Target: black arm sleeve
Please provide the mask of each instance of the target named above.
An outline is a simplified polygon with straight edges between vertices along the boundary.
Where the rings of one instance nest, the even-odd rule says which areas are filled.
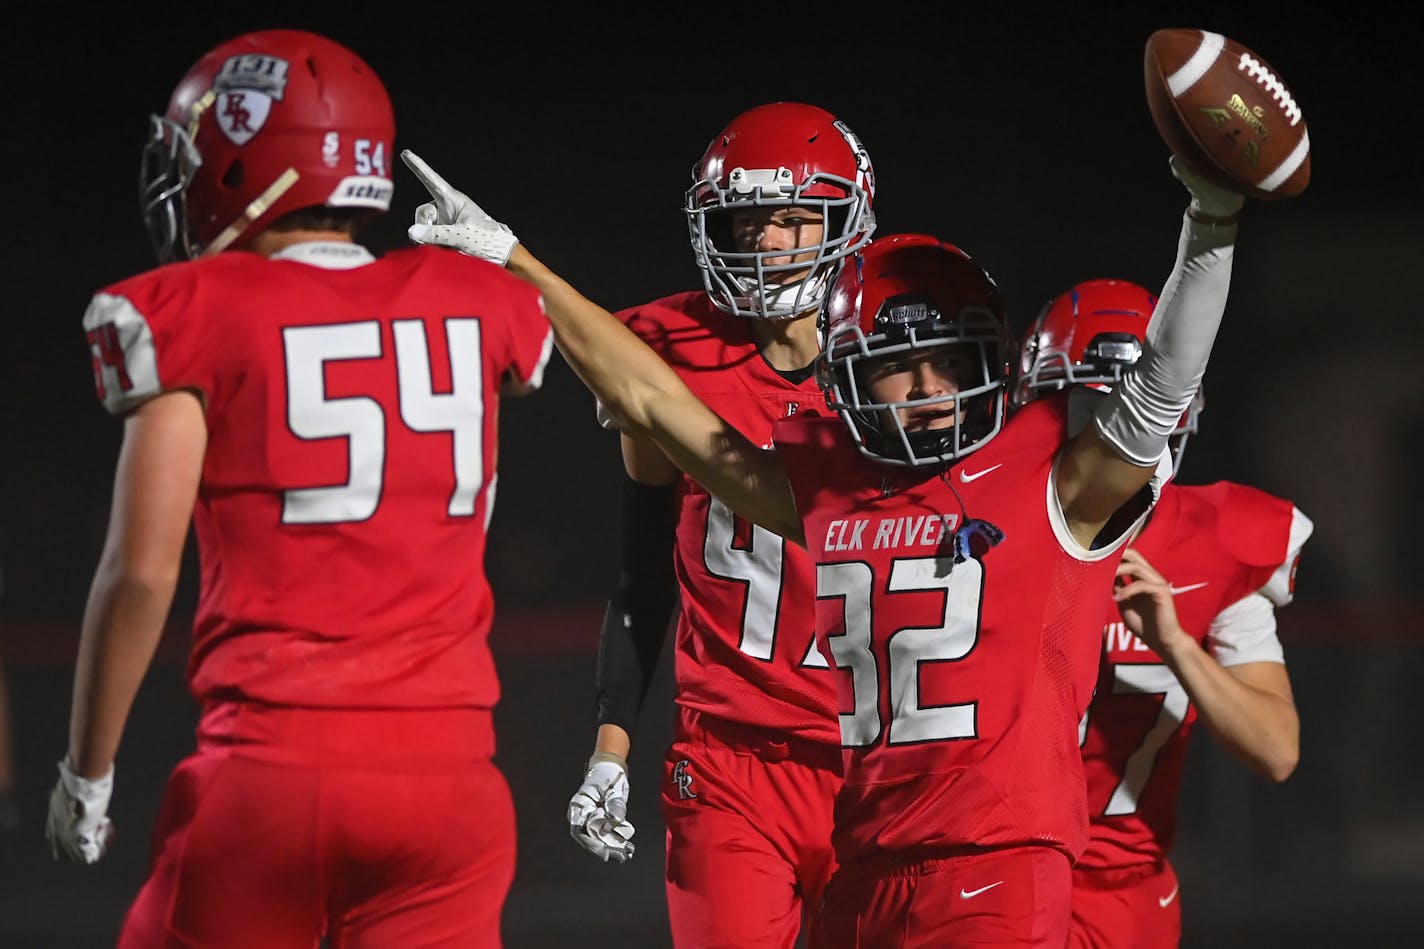
[[[598,648],[595,682],[598,724],[614,724],[632,732],[656,669],[678,594],[673,565],[676,484],[661,486],[645,485],[625,476],[621,493],[619,551],[620,574],[617,589],[607,605]]]

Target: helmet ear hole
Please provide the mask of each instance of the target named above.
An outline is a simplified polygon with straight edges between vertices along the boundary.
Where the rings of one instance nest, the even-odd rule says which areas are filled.
[[[734,244],[733,210],[729,209],[708,212],[705,216],[705,231],[708,250],[716,251],[723,255],[734,253],[738,250]]]
[[[242,160],[238,159],[233,161],[222,174],[221,181],[223,187],[235,190],[241,188],[245,178]]]

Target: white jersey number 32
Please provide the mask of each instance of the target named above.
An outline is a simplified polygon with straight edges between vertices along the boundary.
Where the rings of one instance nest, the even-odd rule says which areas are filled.
[[[918,680],[922,663],[962,660],[977,643],[984,565],[973,558],[953,565],[952,571],[946,558],[897,559],[891,568],[887,596],[902,592],[944,591],[944,611],[930,626],[897,628],[885,641],[886,669],[880,670],[872,641],[872,595],[876,581],[871,565],[857,561],[817,565],[817,599],[839,599],[843,606],[845,632],[826,638],[837,667],[852,674],[854,711],[839,714],[843,747],[865,747],[878,742],[882,731],[881,678],[887,683],[890,718],[886,742],[893,745],[970,738],[977,736],[977,701],[930,706],[922,705]]]

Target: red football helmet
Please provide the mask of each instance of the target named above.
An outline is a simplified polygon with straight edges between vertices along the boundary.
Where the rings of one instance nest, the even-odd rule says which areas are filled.
[[[1157,302],[1157,296],[1135,283],[1113,279],[1097,279],[1082,282],[1049,301],[1029,328],[1024,339],[1014,393],[1014,405],[1022,405],[1039,396],[1078,384],[1104,389],[1113,387],[1142,354],[1147,328]],[[1204,397],[1200,387],[1169,441],[1175,466],[1179,466],[1187,436],[1197,430],[1199,413],[1204,407]]]
[[[818,376],[829,406],[842,416],[863,453],[878,460],[901,465],[941,465],[951,463],[988,443],[1002,428],[1006,412],[1012,343],[1006,328],[1001,297],[995,281],[962,250],[925,234],[898,234],[874,240],[842,268],[831,289],[822,318],[823,349]],[[915,351],[955,347],[958,364],[969,368],[954,393],[900,402],[876,402],[869,392],[867,370]],[[952,427],[907,432],[897,410],[927,410],[956,418]]]
[[[237,246],[285,213],[307,206],[350,207],[388,211],[393,191],[392,174],[394,123],[392,107],[385,86],[368,65],[349,49],[320,35],[296,30],[274,30],[244,34],[211,50],[193,66],[174,91],[165,116],[153,116],[141,167],[140,196],[142,213],[160,261],[191,258]]]
[[[868,153],[847,125],[822,108],[795,102],[773,102],[750,109],[737,116],[715,137],[691,172],[694,183],[685,194],[685,207],[693,250],[711,301],[723,311],[749,317],[792,318],[816,309],[839,261],[866,245],[873,230],[874,173]],[[801,207],[821,212],[824,223],[823,240],[801,249],[816,252],[811,262],[769,264],[768,259],[786,255],[786,250],[739,250],[733,240],[732,213],[749,208]],[[795,276],[810,266],[809,275]]]

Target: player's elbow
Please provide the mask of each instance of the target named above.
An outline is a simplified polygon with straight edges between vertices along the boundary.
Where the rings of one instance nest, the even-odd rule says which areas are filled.
[[[158,600],[172,595],[178,583],[182,560],[165,552],[126,549],[118,550],[110,548],[101,560],[95,581],[98,590],[107,592],[111,597],[122,597],[127,599]]]
[[[611,417],[617,419],[619,428],[627,434],[655,441],[665,424],[669,409],[685,393],[659,385],[657,381],[631,375],[620,379],[615,383],[596,390],[599,401]]]
[[[1298,727],[1284,728],[1278,733],[1267,736],[1249,760],[1254,770],[1267,780],[1277,784],[1284,782],[1294,773],[1298,764],[1300,753]]]
[[[1299,762],[1299,744],[1297,740],[1287,743],[1282,743],[1282,747],[1276,749],[1268,761],[1264,763],[1264,774],[1266,778],[1274,783],[1279,784],[1287,780],[1295,771]]]
[[[164,605],[171,600],[177,585],[179,574],[177,568],[169,569],[156,564],[141,569],[132,569],[125,571],[118,576],[114,585],[114,594],[128,601],[159,605]]]

